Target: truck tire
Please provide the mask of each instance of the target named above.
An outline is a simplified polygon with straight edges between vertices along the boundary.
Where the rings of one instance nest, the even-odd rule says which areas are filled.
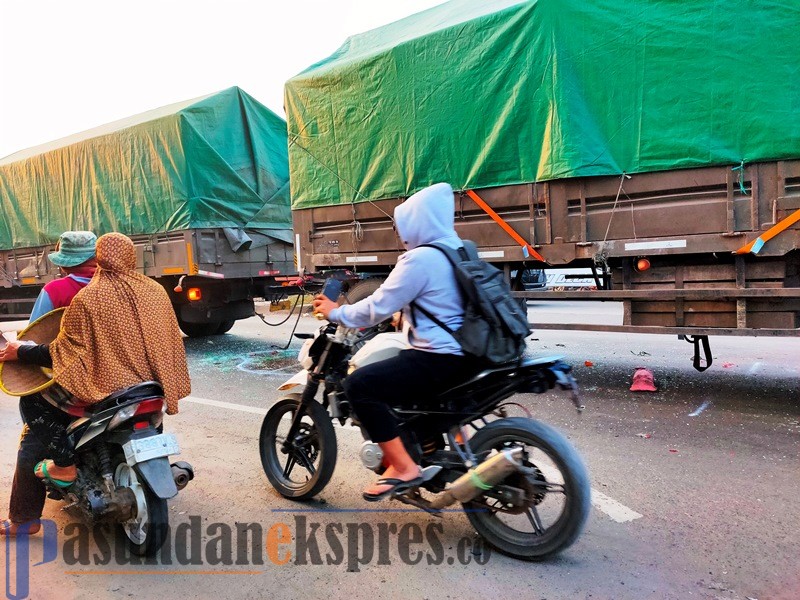
[[[353,304],[370,296],[376,291],[385,280],[385,278],[379,277],[373,277],[358,281],[350,286],[348,290],[340,296],[340,304]]]
[[[216,334],[221,325],[220,322],[196,323],[190,323],[178,318],[178,323],[180,328],[188,337],[193,338],[204,337]]]
[[[385,280],[383,277],[371,277],[357,282],[351,285],[349,289],[340,296],[339,301],[339,305],[353,304],[370,296],[382,285]],[[393,332],[397,330],[392,324],[392,319],[390,318],[380,323],[363,331],[365,332],[369,331],[373,333]]]
[[[220,323],[215,333],[218,335],[226,334],[234,325],[236,321],[233,319],[229,320],[225,320]]]

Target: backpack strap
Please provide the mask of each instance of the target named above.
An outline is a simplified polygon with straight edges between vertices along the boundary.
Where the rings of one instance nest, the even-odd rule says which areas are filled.
[[[410,304],[411,311],[415,326],[416,326],[417,322],[415,311],[417,308],[433,322],[440,327],[446,331],[451,335],[454,335],[455,332],[430,312],[419,305],[412,301]]]
[[[437,249],[444,254],[455,270],[459,262],[452,256],[457,252],[461,261],[469,260],[469,251],[465,248],[466,245],[460,247],[456,250],[450,248],[442,245],[433,243],[429,244],[422,244],[416,247],[429,247]],[[416,327],[417,318],[416,320],[415,310],[418,309],[434,323],[446,331],[452,336],[456,333],[430,312],[413,301],[410,304],[412,318]],[[463,299],[464,293],[456,277],[456,282]]]
[[[427,244],[422,244],[416,247],[429,247],[437,249],[445,255],[454,268],[457,267],[458,262],[462,261],[473,260],[479,258],[477,254],[477,248],[474,243],[468,240],[462,240],[463,245],[457,249],[453,249],[443,245],[435,243]],[[453,256],[457,254],[457,258]]]

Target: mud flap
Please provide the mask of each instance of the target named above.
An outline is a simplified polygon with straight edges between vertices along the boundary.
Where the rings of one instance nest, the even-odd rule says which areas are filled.
[[[172,498],[178,494],[178,490],[174,480],[170,463],[168,457],[161,457],[148,460],[135,465],[135,469],[157,497],[164,499]]]
[[[678,337],[694,345],[693,367],[698,371],[702,372],[708,369],[713,364],[713,358],[710,350],[710,346],[708,336],[704,335],[696,335],[694,336],[687,335]],[[700,353],[701,347],[701,343],[704,356],[702,358]]]

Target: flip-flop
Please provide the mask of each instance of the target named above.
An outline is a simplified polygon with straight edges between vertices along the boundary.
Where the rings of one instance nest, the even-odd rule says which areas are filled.
[[[34,474],[41,466],[41,471],[44,476],[41,479],[49,482],[59,488],[64,489],[68,488],[74,484],[75,480],[70,481],[66,481],[53,478],[48,474],[46,463],[48,462],[46,460],[38,462],[34,469]]]
[[[421,475],[411,480],[404,480],[393,478],[382,478],[377,481],[377,485],[388,485],[393,486],[388,489],[378,494],[371,494],[364,491],[362,495],[365,500],[371,502],[376,502],[418,486],[424,482],[424,477]]]

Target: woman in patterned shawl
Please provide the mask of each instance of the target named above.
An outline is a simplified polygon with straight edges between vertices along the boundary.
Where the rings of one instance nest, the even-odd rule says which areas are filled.
[[[98,238],[96,249],[98,270],[90,283],[78,293],[65,313],[59,335],[50,345],[32,346],[8,345],[0,356],[0,360],[19,360],[52,367],[55,382],[72,396],[70,403],[83,405],[99,402],[115,391],[145,381],[154,380],[163,384],[168,414],[177,414],[178,400],[190,394],[190,383],[183,342],[171,303],[164,289],[157,283],[135,271],[136,255],[132,241],[123,234],[111,233]],[[38,464],[36,474],[64,487],[72,483],[77,475],[73,449],[67,440],[64,413],[37,395],[31,395],[20,405],[33,434],[39,436],[52,452],[53,459]]]

